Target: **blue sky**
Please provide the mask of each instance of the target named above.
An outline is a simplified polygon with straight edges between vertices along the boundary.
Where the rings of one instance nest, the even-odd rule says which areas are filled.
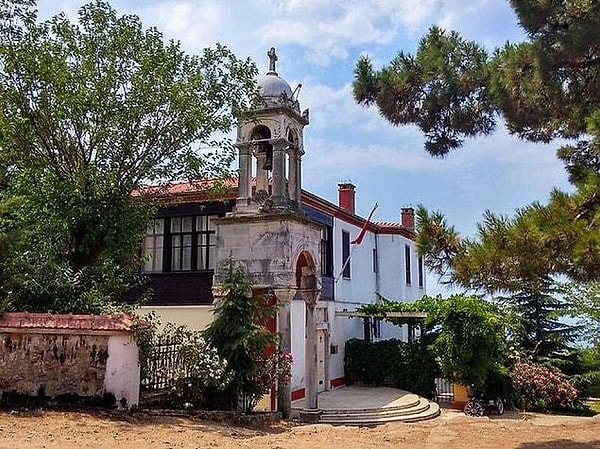
[[[552,187],[570,189],[566,175],[555,155],[557,144],[535,145],[509,136],[502,126],[492,136],[470,140],[460,149],[442,159],[433,159],[423,150],[423,141],[418,129],[411,127],[393,127],[380,117],[375,109],[366,109],[355,104],[352,98],[351,85],[356,59],[363,54],[369,54],[376,68],[388,63],[399,51],[414,52],[423,33],[433,24],[458,31],[466,38],[475,40],[490,49],[509,41],[521,41],[524,37],[506,0],[274,0],[114,0],[110,3],[120,13],[132,13],[140,16],[146,27],[155,26],[168,38],[179,40],[187,53],[199,53],[200,49],[218,42],[227,45],[239,56],[253,58],[262,74],[268,69],[267,49],[275,45],[279,56],[277,71],[293,88],[299,83],[304,84],[299,97],[301,108],[310,108],[311,123],[305,130],[305,154],[303,166],[303,187],[333,202],[337,202],[337,183],[350,180],[357,186],[357,212],[365,217],[375,202],[379,204],[374,220],[397,221],[402,206],[423,204],[432,210],[441,210],[462,235],[473,236],[478,222],[486,209],[505,214],[534,201],[546,202]],[[39,0],[39,8],[42,18],[64,10],[72,19],[84,1]],[[435,294],[440,290],[429,278],[428,291]]]

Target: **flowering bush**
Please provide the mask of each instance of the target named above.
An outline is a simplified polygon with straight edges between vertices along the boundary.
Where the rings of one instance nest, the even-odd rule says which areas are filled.
[[[230,384],[231,378],[226,361],[220,357],[216,349],[207,344],[200,332],[183,326],[177,327],[168,325],[164,334],[170,336],[173,342],[177,342],[177,363],[165,373],[171,379],[172,385],[169,396],[173,406],[193,408],[202,408],[205,404],[207,390],[223,390]]]
[[[517,361],[509,373],[516,397],[516,406],[525,409],[531,409],[546,410],[572,406],[577,398],[577,390],[564,374],[555,368],[551,368],[531,362],[521,361]]]

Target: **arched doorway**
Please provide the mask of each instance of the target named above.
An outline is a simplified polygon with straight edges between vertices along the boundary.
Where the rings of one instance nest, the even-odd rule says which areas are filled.
[[[326,327],[318,326],[318,323],[323,321],[318,315],[316,305],[319,295],[318,281],[316,273],[316,266],[312,254],[308,251],[302,251],[296,260],[296,285],[300,294],[306,305],[305,342],[305,376],[307,399],[307,405],[309,400],[309,390],[320,392],[327,389],[328,345],[328,333]],[[310,389],[309,383],[313,383]]]

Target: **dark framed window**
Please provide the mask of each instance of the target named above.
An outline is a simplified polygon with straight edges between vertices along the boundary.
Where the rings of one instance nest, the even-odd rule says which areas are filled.
[[[342,275],[345,278],[350,279],[351,275],[351,271],[350,252],[350,234],[346,231],[342,231],[342,264],[343,268]]]
[[[409,245],[405,245],[404,249],[405,269],[405,278],[407,286],[412,284],[411,267],[411,254],[410,247]]]
[[[196,215],[194,216],[171,217],[154,221],[144,241],[143,249],[145,260],[143,272],[171,272],[213,270],[215,265],[215,228],[213,220],[216,216]]]
[[[321,263],[321,274],[326,277],[333,277],[333,243],[331,238],[332,230],[331,226],[324,226],[321,231],[320,251]]]
[[[143,264],[143,271],[148,273],[155,272],[159,272],[163,271],[164,232],[164,219],[156,219],[152,220],[148,228],[146,237],[144,238],[142,250]]]
[[[373,272],[376,273],[378,272],[378,259],[377,248],[373,248],[372,253]]]
[[[215,254],[216,250],[215,227],[212,221],[214,217],[210,216],[196,216],[197,249],[196,263],[198,270],[207,270],[215,268]]]
[[[424,275],[423,258],[422,256],[418,258],[418,279],[419,287],[422,288],[424,287]]]
[[[171,271],[192,271],[192,254],[194,230],[194,217],[174,217],[170,219],[171,265]]]

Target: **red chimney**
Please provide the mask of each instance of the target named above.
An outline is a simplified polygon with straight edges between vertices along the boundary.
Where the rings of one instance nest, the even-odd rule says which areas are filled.
[[[344,209],[353,214],[355,214],[355,187],[352,183],[347,182],[338,184],[338,203],[339,207]]]
[[[411,207],[405,207],[401,209],[401,226],[411,231],[415,231],[415,222],[414,209]]]

